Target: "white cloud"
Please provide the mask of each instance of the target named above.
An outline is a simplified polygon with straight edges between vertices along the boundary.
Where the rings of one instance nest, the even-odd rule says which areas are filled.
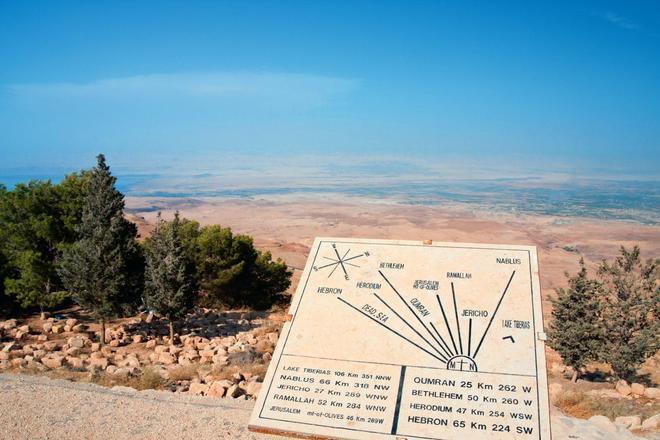
[[[63,82],[59,83],[15,84],[7,86],[7,91],[20,98],[37,99],[47,98],[105,100],[163,99],[202,99],[209,100],[238,99],[263,100],[287,104],[296,103],[311,105],[321,105],[333,98],[350,92],[358,86],[359,80],[320,75],[281,73],[235,73],[215,72],[206,73],[152,74],[100,79],[84,83]]]
[[[620,28],[627,30],[638,30],[642,27],[625,18],[620,15],[610,11],[600,14],[601,18],[607,22]]]

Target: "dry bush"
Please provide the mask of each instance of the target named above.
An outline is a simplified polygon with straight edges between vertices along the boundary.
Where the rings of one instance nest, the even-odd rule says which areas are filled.
[[[568,415],[578,418],[585,419],[589,418],[594,415],[603,415],[613,420],[617,417],[622,416],[628,416],[632,414],[639,415],[644,419],[660,412],[660,403],[654,402],[644,398],[630,400],[623,399],[600,398],[581,392],[567,392],[557,398],[556,406]]]
[[[142,390],[151,389],[161,390],[165,388],[168,382],[162,378],[159,373],[150,368],[144,368],[138,376],[129,378],[127,387],[128,386],[132,387],[138,390]]]
[[[233,375],[236,373],[248,374],[254,376],[258,376],[263,379],[267,370],[267,365],[260,363],[253,363],[255,364],[243,365],[231,365],[222,367],[218,366],[214,367],[210,374],[214,380],[221,380],[226,379],[231,380]]]
[[[199,365],[195,364],[190,365],[181,365],[177,367],[169,369],[169,378],[171,381],[190,380],[194,378],[198,377],[198,373]]]

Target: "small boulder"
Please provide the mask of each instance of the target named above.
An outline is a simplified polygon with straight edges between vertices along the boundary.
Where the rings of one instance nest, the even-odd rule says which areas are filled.
[[[84,324],[77,324],[72,327],[72,331],[76,333],[81,333],[86,331],[87,330],[87,326]]]
[[[645,431],[649,431],[660,430],[660,413],[646,419],[642,424],[642,429]]]
[[[52,354],[49,355],[44,357],[40,359],[41,363],[47,367],[51,369],[55,369],[61,367],[64,359],[64,358],[65,357]]]
[[[143,335],[139,335],[133,335],[132,338],[132,343],[136,343],[136,344],[144,342],[143,341]]]
[[[653,399],[660,400],[660,388],[656,388],[650,387],[645,389],[644,393],[644,397],[646,397],[650,399]]]
[[[52,333],[57,334],[62,333],[63,331],[63,326],[61,325],[53,325],[51,329]]]
[[[233,398],[237,398],[243,395],[243,390],[237,385],[233,385],[227,389],[226,396],[229,397]]]
[[[18,327],[18,330],[26,334],[30,333],[30,326],[26,324],[27,325],[25,325]]]
[[[194,395],[206,395],[210,387],[208,384],[206,384],[199,382],[192,382],[191,384],[190,382],[189,393],[190,393]]]
[[[636,396],[642,396],[644,395],[645,387],[644,385],[637,383],[632,383],[630,386],[631,389],[631,393]]]
[[[624,396],[626,396],[630,395],[632,391],[631,388],[625,380],[619,380],[617,383],[615,388],[618,393]]]
[[[155,348],[157,344],[157,340],[155,339],[151,339],[153,340],[149,340],[145,345],[145,348],[150,349]]]
[[[161,353],[158,357],[158,362],[164,365],[170,365],[176,363],[177,360],[172,354],[168,353]]]
[[[262,386],[262,382],[251,381],[246,383],[245,388],[244,386],[245,393],[251,396],[256,397],[260,391]]]
[[[44,333],[48,333],[52,331],[53,325],[51,322],[46,322],[42,325],[42,329]]]
[[[76,337],[72,337],[67,340],[67,345],[68,343],[69,347],[76,348],[80,349],[84,347],[85,343],[85,341],[82,337],[74,336]]]
[[[67,364],[73,369],[82,369],[83,367],[83,360],[77,357],[69,356],[66,359]]]
[[[226,393],[228,387],[225,387],[223,382],[221,381],[214,381],[216,382],[212,382],[207,391],[206,395],[210,397],[214,397],[219,398],[224,397]]]
[[[66,325],[72,328],[77,324],[77,319],[73,318],[70,318],[65,321],[65,325]]]

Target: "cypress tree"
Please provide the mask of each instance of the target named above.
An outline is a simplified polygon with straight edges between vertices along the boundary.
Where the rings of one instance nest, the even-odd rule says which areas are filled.
[[[105,344],[105,323],[108,318],[130,312],[138,302],[143,288],[144,261],[137,239],[137,227],[123,217],[124,197],[115,187],[116,178],[112,175],[101,153],[97,158],[97,165],[92,170],[90,175],[80,223],[77,229],[79,239],[63,252],[59,273],[65,286],[71,293],[74,301],[82,307],[90,311],[101,324],[101,343]]]
[[[193,279],[193,273],[192,260],[183,242],[181,224],[177,211],[174,220],[168,224],[163,221],[159,212],[157,226],[147,243],[145,282],[145,301],[147,305],[160,315],[168,319],[170,334],[170,343],[173,343],[174,335],[174,321],[183,317],[193,306],[195,294]]]
[[[552,315],[554,319],[549,327],[550,346],[560,354],[565,364],[573,368],[573,383],[577,380],[580,371],[590,361],[596,360],[603,343],[603,334],[601,326],[601,318],[600,287],[599,283],[588,278],[587,270],[583,259],[580,259],[580,271],[572,277],[567,274],[568,286],[566,290],[562,288],[557,289],[557,298],[551,300],[553,306]]]
[[[616,376],[630,381],[634,379],[638,368],[647,358],[655,354],[660,348],[660,322],[659,318],[660,298],[660,285],[658,277],[660,269],[660,259],[650,259],[645,262],[641,259],[639,246],[635,246],[631,252],[621,246],[621,254],[611,265],[604,261],[597,272],[604,287],[605,295],[603,325],[607,338],[601,353],[601,359],[610,365]]]

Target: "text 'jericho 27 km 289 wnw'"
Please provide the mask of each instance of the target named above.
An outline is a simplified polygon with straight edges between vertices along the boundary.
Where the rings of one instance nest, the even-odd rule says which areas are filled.
[[[376,439],[551,439],[541,304],[536,248],[527,246],[326,238],[317,238],[314,244],[291,307],[292,318],[283,329],[250,422],[250,430],[321,438]]]

